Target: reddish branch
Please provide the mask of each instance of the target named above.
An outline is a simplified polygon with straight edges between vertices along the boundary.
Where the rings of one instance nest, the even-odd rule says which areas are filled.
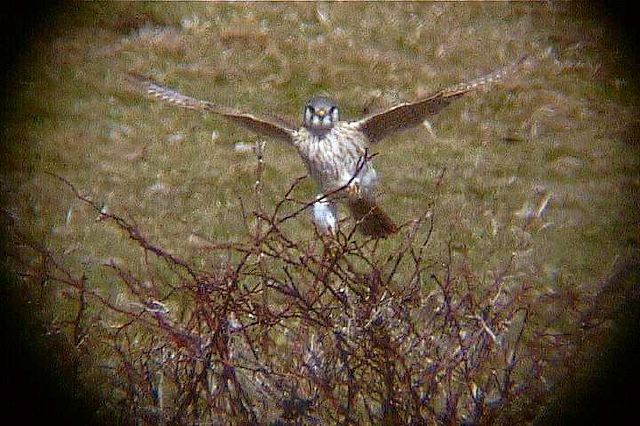
[[[103,223],[112,223],[147,254],[170,266],[170,273],[160,276],[153,272],[154,260],[145,263],[149,270],[135,273],[114,262],[104,266],[104,273],[112,278],[119,298],[105,296],[103,284],[87,272],[62,261],[62,257],[22,235],[16,236],[42,259],[38,271],[27,258],[22,258],[22,276],[34,281],[54,283],[72,292],[78,303],[67,324],[76,345],[81,341],[106,355],[123,381],[116,386],[123,391],[130,415],[158,422],[183,423],[214,422],[224,417],[237,425],[279,420],[293,424],[486,423],[511,415],[514,400],[526,389],[540,388],[533,371],[542,372],[546,352],[537,349],[531,324],[540,323],[540,301],[526,281],[513,279],[514,259],[508,258],[487,283],[471,272],[465,260],[455,260],[450,246],[443,262],[428,250],[434,228],[435,200],[417,220],[403,224],[395,247],[384,251],[378,243],[349,233],[303,240],[290,235],[282,224],[304,212],[317,200],[302,203],[290,197],[301,179],[296,180],[270,212],[265,211],[260,184],[263,165],[258,164],[255,192],[257,210],[250,215],[242,208],[248,233],[247,241],[210,244],[211,255],[230,253],[228,263],[205,270],[155,244],[131,221],[105,211],[66,179],[56,176],[83,202],[103,216]],[[102,322],[86,326],[98,311]],[[336,196],[344,187],[324,196]]]

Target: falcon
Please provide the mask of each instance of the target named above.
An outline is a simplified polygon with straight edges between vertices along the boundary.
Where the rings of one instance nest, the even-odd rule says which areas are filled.
[[[397,232],[397,227],[393,221],[378,205],[374,192],[378,180],[376,172],[367,154],[371,147],[392,134],[418,126],[430,116],[435,115],[456,99],[472,91],[503,79],[514,72],[524,59],[479,78],[443,89],[430,96],[413,101],[399,104],[356,120],[341,120],[339,108],[330,97],[319,95],[313,97],[304,105],[302,125],[297,126],[283,119],[265,115],[259,115],[218,105],[212,102],[191,97],[137,74],[129,73],[130,80],[148,94],[158,99],[183,108],[208,112],[229,120],[259,135],[282,141],[294,147],[302,158],[310,175],[316,182],[320,191],[311,209],[313,220],[320,232],[326,234],[336,234],[338,225],[337,200],[344,201],[362,234],[376,238],[384,238]]]

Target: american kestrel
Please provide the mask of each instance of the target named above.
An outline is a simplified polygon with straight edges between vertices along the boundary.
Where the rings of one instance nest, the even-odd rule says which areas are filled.
[[[414,127],[424,122],[427,117],[436,114],[455,99],[471,91],[499,80],[510,74],[523,62],[524,58],[519,61],[482,77],[441,90],[430,96],[415,101],[403,103],[356,120],[341,120],[338,107],[333,100],[325,96],[313,96],[303,109],[303,124],[299,127],[279,118],[258,115],[220,106],[208,101],[192,98],[137,74],[130,74],[131,79],[148,93],[159,99],[184,108],[206,111],[230,120],[260,135],[284,141],[296,148],[310,174],[318,185],[320,193],[312,207],[312,218],[321,233],[336,233],[338,224],[336,199],[344,199],[361,233],[377,238],[384,238],[396,232],[397,228],[393,221],[377,204],[374,192],[377,181],[376,172],[371,163],[365,158],[370,147],[393,133]]]

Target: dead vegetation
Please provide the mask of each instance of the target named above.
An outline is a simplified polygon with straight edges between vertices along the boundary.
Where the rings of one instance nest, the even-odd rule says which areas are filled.
[[[145,265],[144,273],[133,272],[127,264],[110,259],[101,266],[102,276],[118,289],[109,294],[66,266],[64,257],[21,235],[13,235],[24,247],[14,258],[24,282],[44,286],[66,300],[66,315],[54,319],[49,329],[67,336],[75,350],[102,354],[99,361],[109,383],[113,400],[106,403],[105,412],[118,405],[121,423],[168,424],[504,424],[533,419],[559,371],[557,361],[573,350],[581,335],[580,323],[564,326],[555,323],[552,311],[579,317],[585,295],[539,290],[533,277],[518,268],[516,259],[528,243],[522,239],[496,270],[475,272],[464,256],[455,255],[451,247],[443,255],[431,252],[431,238],[438,211],[436,204],[430,205],[418,218],[403,225],[392,251],[382,253],[376,240],[356,238],[353,226],[333,237],[316,236],[307,241],[288,234],[282,224],[303,214],[310,205],[290,197],[300,179],[296,180],[271,212],[261,208],[262,162],[258,161],[254,191],[256,210],[243,213],[247,226],[246,239],[235,243],[208,241],[203,246],[212,258],[226,259],[205,269],[156,244],[136,226],[135,221],[107,211],[63,177],[56,178],[94,211],[103,226],[114,226],[139,249]],[[539,216],[534,213],[520,221],[521,233],[534,232]]]

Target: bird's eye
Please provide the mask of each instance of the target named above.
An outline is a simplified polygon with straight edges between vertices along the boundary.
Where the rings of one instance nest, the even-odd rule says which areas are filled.
[[[314,114],[314,109],[312,106],[308,105],[307,105],[305,109],[304,120],[305,124],[310,125],[312,118]]]
[[[333,122],[337,122],[339,119],[339,112],[338,108],[334,106],[335,107],[331,107],[330,111],[330,115],[332,119]]]

